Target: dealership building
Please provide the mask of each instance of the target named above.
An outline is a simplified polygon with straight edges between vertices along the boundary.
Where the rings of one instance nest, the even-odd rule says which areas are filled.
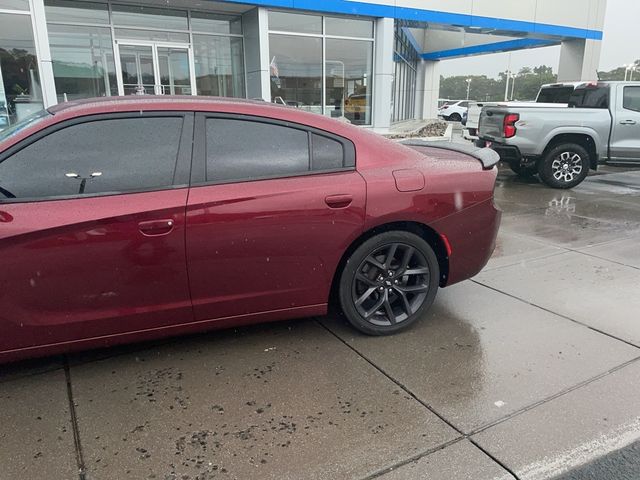
[[[595,80],[607,0],[272,0],[232,1],[180,0],[93,1],[75,0],[0,0],[0,130],[47,106],[82,98],[119,95],[209,95],[261,99],[302,109],[384,131],[397,121],[435,117],[439,86],[441,62],[454,58],[561,44],[559,80]]]

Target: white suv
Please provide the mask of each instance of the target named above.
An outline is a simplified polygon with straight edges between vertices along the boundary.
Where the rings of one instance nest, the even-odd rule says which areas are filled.
[[[467,113],[469,102],[468,100],[463,100],[443,105],[438,111],[438,116],[448,121],[460,122],[464,116],[465,113]]]

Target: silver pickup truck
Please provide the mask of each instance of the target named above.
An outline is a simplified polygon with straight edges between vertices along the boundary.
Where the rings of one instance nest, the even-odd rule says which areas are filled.
[[[577,87],[571,95],[567,108],[523,107],[485,107],[481,114],[479,126],[479,143],[493,148],[500,156],[502,161],[508,162],[514,172],[523,176],[538,175],[543,182],[554,188],[573,188],[586,178],[589,169],[597,169],[598,163],[610,162],[619,163],[640,163],[640,82],[590,82]]]
[[[481,112],[484,107],[494,107],[498,106],[513,107],[552,107],[561,108],[567,106],[570,96],[576,87],[583,84],[585,82],[565,82],[563,83],[545,84],[541,86],[535,100],[531,102],[519,101],[507,101],[481,102],[469,101],[468,108],[467,118],[463,125],[463,137],[468,140],[475,142],[478,138],[478,129]]]

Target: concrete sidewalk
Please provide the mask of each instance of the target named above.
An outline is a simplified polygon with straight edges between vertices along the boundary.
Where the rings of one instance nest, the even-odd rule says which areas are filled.
[[[337,316],[258,326],[0,367],[0,478],[66,479],[352,479],[547,479],[640,439],[640,189],[640,173],[607,168],[572,191],[552,190],[502,171],[495,194],[505,214],[495,254],[486,269],[474,279],[440,291],[432,311],[415,328],[393,337],[371,338],[356,333]]]

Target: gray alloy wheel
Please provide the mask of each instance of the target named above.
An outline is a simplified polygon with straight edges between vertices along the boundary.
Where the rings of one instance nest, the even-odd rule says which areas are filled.
[[[379,335],[396,332],[407,327],[415,321],[432,303],[439,283],[439,270],[437,260],[431,248],[422,238],[407,232],[388,232],[372,238],[359,247],[349,260],[341,279],[340,290],[340,299],[343,310],[351,324],[364,333]]]

